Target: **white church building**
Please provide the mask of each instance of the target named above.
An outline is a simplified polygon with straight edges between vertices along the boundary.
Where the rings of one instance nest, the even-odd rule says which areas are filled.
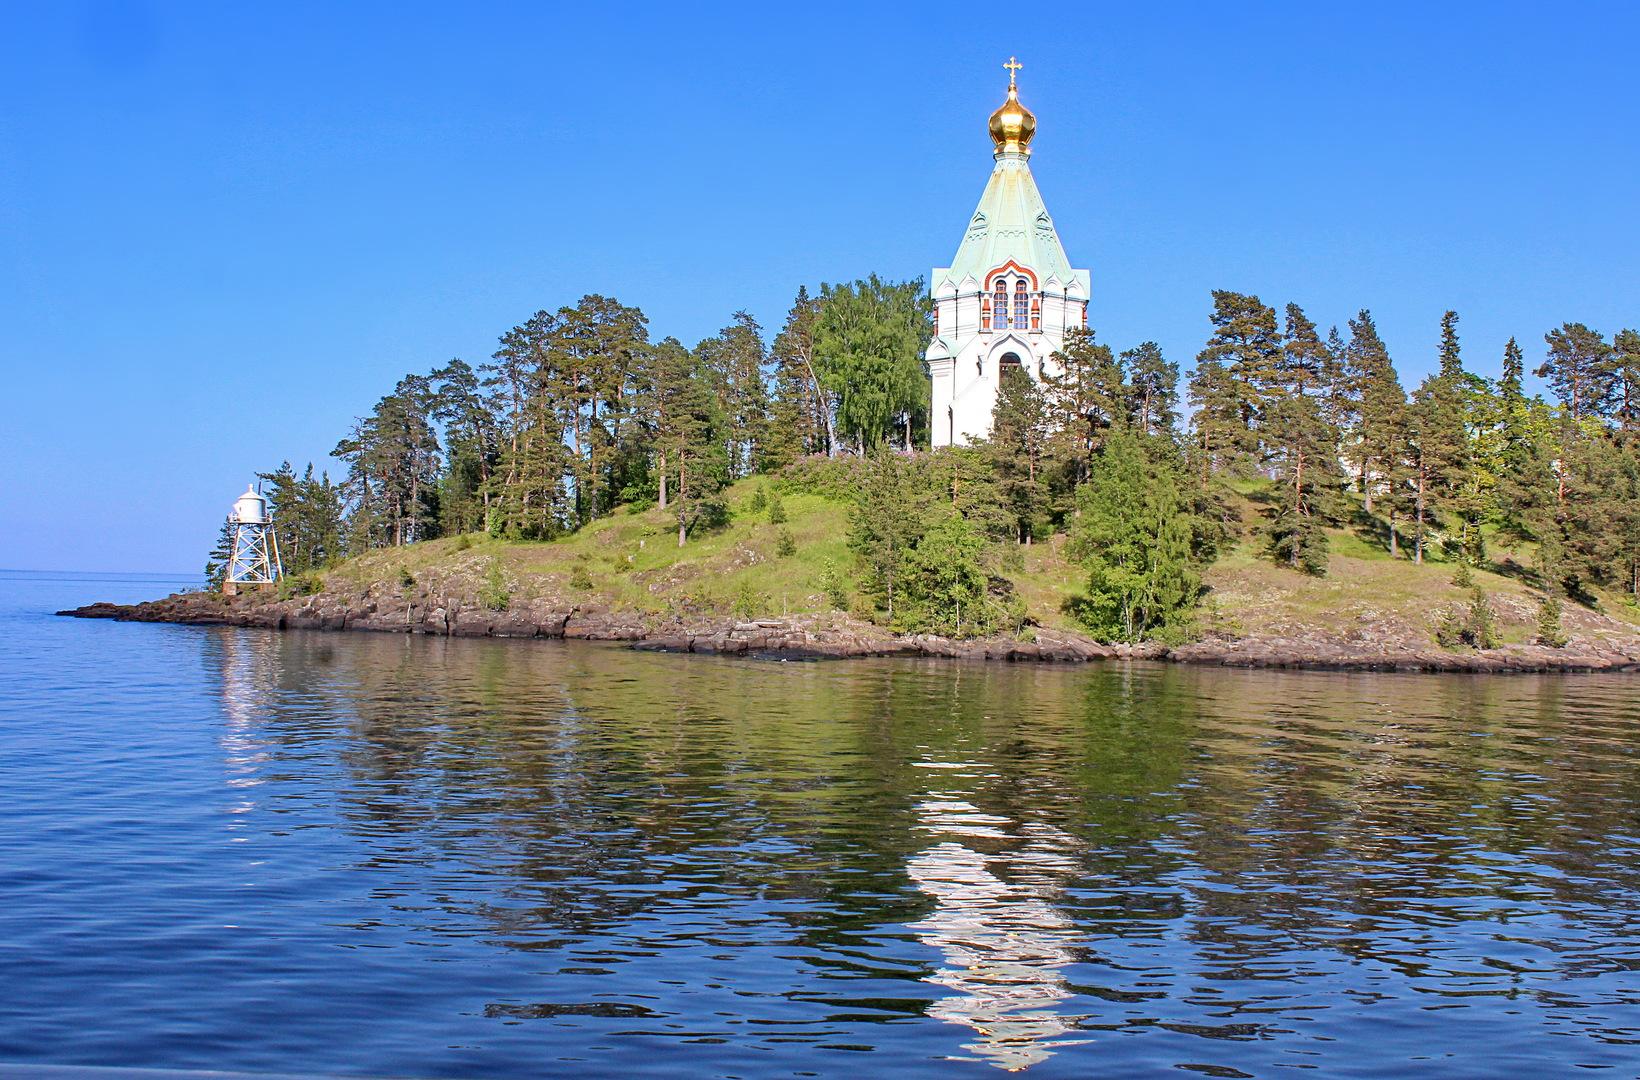
[[[1017,366],[1036,379],[1057,371],[1051,355],[1062,346],[1067,328],[1085,327],[1090,278],[1087,269],[1072,269],[1028,166],[1036,123],[1034,115],[1021,104],[1013,76],[1019,65],[1010,62],[1010,83],[1006,101],[988,120],[995,148],[993,172],[950,267],[933,269],[929,280],[936,311],[935,334],[926,354],[932,381],[931,433],[933,446],[958,445],[988,434],[1002,371]]]

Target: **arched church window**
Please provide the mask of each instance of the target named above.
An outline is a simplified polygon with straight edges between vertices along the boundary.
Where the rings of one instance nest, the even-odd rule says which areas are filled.
[[[1005,378],[1009,373],[1022,371],[1022,360],[1016,353],[1010,352],[1002,356],[999,367],[999,378]]]
[[[1007,330],[1010,325],[1008,307],[1008,287],[1006,278],[999,278],[996,283],[992,306],[993,310],[993,330]]]
[[[1029,325],[1029,313],[1030,303],[1026,280],[1021,277],[1016,284],[1014,299],[1013,326],[1019,329],[1027,329]]]

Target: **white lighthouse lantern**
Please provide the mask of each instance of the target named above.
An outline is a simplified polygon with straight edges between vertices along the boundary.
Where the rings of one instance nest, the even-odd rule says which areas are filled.
[[[236,523],[244,525],[267,525],[267,499],[250,486],[234,503],[233,510]]]

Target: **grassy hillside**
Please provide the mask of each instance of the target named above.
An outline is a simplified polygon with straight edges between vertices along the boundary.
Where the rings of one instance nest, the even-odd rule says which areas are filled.
[[[618,512],[570,536],[546,543],[510,543],[475,534],[368,553],[325,574],[326,592],[361,595],[391,587],[462,598],[469,604],[484,604],[485,590],[500,588],[514,601],[545,599],[633,610],[653,616],[778,616],[834,611],[826,591],[828,575],[852,578],[854,559],[846,544],[848,504],[815,494],[784,494],[785,524],[770,523],[768,511],[753,512],[754,496],[768,481],[753,477],[726,492],[733,519],[720,530],[700,530],[680,549],[673,517],[658,510]],[[1200,629],[1228,637],[1254,634],[1396,644],[1409,649],[1429,649],[1434,622],[1451,606],[1468,602],[1470,592],[1451,584],[1455,566],[1437,561],[1415,566],[1405,557],[1392,561],[1369,529],[1332,531],[1329,574],[1316,579],[1272,563],[1250,539],[1231,547],[1204,575],[1208,590]],[[1001,571],[1012,580],[1032,619],[1041,626],[1074,631],[1076,624],[1062,611],[1066,599],[1083,594],[1084,572],[1064,557],[1064,536],[1008,553]],[[1531,553],[1501,550],[1492,570],[1474,571],[1474,582],[1488,591],[1506,642],[1525,643],[1536,631],[1537,601],[1520,574]],[[1591,637],[1629,636],[1640,623],[1640,611],[1616,597],[1602,597],[1597,611],[1567,605],[1565,629]],[[1246,521],[1256,519],[1259,493],[1250,489],[1241,510]],[[789,532],[794,550],[781,555],[781,532]]]

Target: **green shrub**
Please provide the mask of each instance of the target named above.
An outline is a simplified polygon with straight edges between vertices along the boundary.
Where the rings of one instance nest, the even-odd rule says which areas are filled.
[[[1547,593],[1539,600],[1538,629],[1535,641],[1540,645],[1552,648],[1563,648],[1568,642],[1561,625],[1562,603],[1554,594]]]
[[[851,592],[847,578],[835,565],[831,560],[827,560],[823,567],[819,582],[828,604],[835,610],[848,611],[850,607]]]
[[[571,588],[580,591],[589,591],[595,586],[589,570],[584,564],[577,563],[571,570],[568,583]]]
[[[1433,636],[1436,643],[1445,649],[1471,648],[1485,650],[1497,648],[1501,642],[1496,616],[1489,604],[1486,592],[1478,586],[1472,590],[1472,599],[1467,607],[1454,607],[1449,609],[1435,629]]]
[[[316,594],[322,591],[324,583],[323,579],[315,570],[299,574],[289,575],[280,580],[276,589],[276,597],[281,600]]]
[[[496,558],[491,560],[479,589],[479,600],[482,606],[493,611],[506,611],[511,602],[512,592],[508,586],[500,560]]]
[[[733,613],[743,618],[753,618],[763,613],[767,607],[767,598],[753,588],[749,582],[742,581],[737,584],[730,598],[730,607]]]
[[[463,533],[458,536],[452,550],[458,552],[467,551],[472,545],[471,537],[467,534]]]
[[[796,554],[797,548],[795,538],[789,529],[783,528],[778,533],[776,545],[776,554],[780,557],[790,557]]]
[[[776,493],[768,501],[767,506],[769,523],[778,525],[785,523],[788,519],[780,494]]]
[[[748,503],[748,511],[754,514],[763,512],[768,507],[768,496],[764,487],[760,486],[753,491]]]
[[[1452,585],[1459,588],[1468,589],[1474,587],[1474,581],[1470,566],[1467,562],[1460,562],[1457,570],[1451,580]]]

